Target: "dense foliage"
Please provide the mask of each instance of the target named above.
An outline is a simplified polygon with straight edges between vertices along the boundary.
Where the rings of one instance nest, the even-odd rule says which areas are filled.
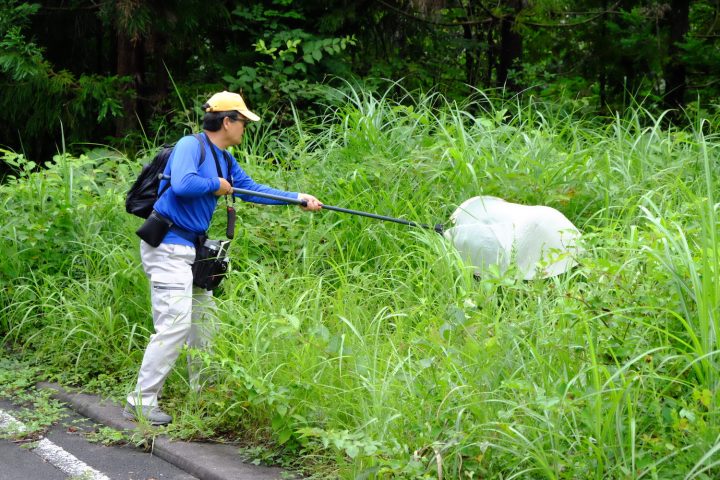
[[[518,202],[560,208],[583,232],[585,250],[580,266],[562,277],[529,283],[488,270],[476,280],[449,244],[435,233],[329,212],[303,214],[292,207],[242,207],[243,223],[233,244],[234,270],[219,296],[222,331],[214,351],[201,356],[216,382],[198,396],[188,392],[182,367],[174,371],[163,403],[177,417],[170,432],[188,438],[223,436],[266,447],[245,450],[257,457],[291,458],[320,477],[365,478],[716,478],[719,434],[717,332],[720,328],[720,258],[717,192],[720,139],[712,127],[718,118],[688,118],[689,129],[662,129],[662,119],[638,108],[604,122],[565,114],[557,105],[481,98],[460,106],[439,96],[353,90],[327,92],[333,106],[312,120],[300,120],[278,133],[266,125],[253,125],[239,153],[248,171],[260,182],[316,193],[324,202],[431,223],[444,220],[462,200],[483,193]],[[16,176],[0,189],[3,211],[11,212],[0,225],[0,332],[8,345],[43,365],[51,377],[122,397],[132,383],[151,324],[147,285],[140,268],[134,231],[139,221],[122,212],[122,195],[139,162],[108,150],[95,150],[79,157],[60,153],[42,174],[23,156],[3,151]]]
[[[126,0],[103,2],[85,0],[25,2],[2,0],[0,4],[0,81],[4,85],[0,103],[0,123],[9,127],[0,131],[0,143],[44,162],[62,148],[55,142],[63,130],[69,144],[77,142],[124,143],[126,147],[138,148],[144,136],[174,139],[186,125],[185,114],[193,116],[180,99],[204,98],[211,92],[226,88],[245,92],[253,108],[279,110],[282,122],[290,120],[289,104],[293,101],[301,115],[315,115],[322,100],[316,86],[333,78],[357,79],[369,89],[381,84],[378,79],[403,79],[406,87],[438,92],[460,102],[478,90],[499,87],[509,96],[522,92],[555,100],[563,97],[576,99],[591,113],[606,113],[632,106],[632,98],[657,114],[667,108],[714,108],[718,97],[718,3],[707,0],[631,0],[612,3],[607,0],[504,0],[494,3],[475,0],[266,0],[150,1]],[[682,122],[685,116],[674,112],[664,118]]]

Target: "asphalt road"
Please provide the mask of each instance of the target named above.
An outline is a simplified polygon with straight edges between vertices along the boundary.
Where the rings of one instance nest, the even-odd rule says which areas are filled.
[[[108,446],[88,441],[88,437],[101,426],[77,414],[69,409],[65,409],[66,416],[50,429],[41,442],[25,442],[12,439],[0,439],[0,480],[18,480],[84,478],[102,480],[106,478],[116,480],[189,480],[197,478],[155,456],[131,445],[118,445]],[[0,415],[16,417],[19,408],[0,398]],[[86,467],[93,469],[84,477],[78,477],[77,473],[69,473]],[[9,427],[0,427],[0,435],[6,436]]]
[[[15,444],[7,440],[0,440],[0,480],[36,479],[55,480],[67,479],[67,475],[32,452]]]

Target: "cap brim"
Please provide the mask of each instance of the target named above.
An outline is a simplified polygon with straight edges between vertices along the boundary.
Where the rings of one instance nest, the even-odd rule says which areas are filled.
[[[245,117],[252,121],[259,121],[260,119],[261,118],[254,113],[248,110],[239,110],[240,113]]]

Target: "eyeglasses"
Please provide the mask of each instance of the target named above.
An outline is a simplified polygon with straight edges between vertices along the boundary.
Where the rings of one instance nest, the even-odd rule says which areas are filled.
[[[243,119],[235,117],[230,116],[226,117],[229,118],[233,123],[238,122],[242,122],[244,127],[246,124],[247,126],[248,121],[247,119]]]

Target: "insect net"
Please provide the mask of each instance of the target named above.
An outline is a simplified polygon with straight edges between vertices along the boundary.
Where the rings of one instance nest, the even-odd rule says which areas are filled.
[[[451,240],[465,262],[475,267],[476,273],[480,274],[495,264],[501,273],[505,272],[511,264],[516,264],[519,275],[526,280],[556,276],[567,271],[578,263],[576,259],[581,250],[578,244],[581,232],[560,212],[548,206],[530,206],[511,203],[497,197],[479,196],[465,201],[451,216],[450,227],[445,229],[444,236]]]

